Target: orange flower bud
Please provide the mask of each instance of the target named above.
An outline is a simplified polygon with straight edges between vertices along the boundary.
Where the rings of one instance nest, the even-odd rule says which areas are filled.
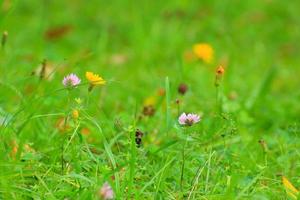
[[[223,75],[225,71],[226,70],[222,67],[224,66],[219,66],[216,71],[216,74],[219,75]]]

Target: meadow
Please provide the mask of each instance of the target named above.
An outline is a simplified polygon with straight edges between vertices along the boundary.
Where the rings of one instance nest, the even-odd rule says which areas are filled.
[[[181,199],[210,200],[253,199],[258,200],[299,199],[300,181],[300,80],[300,42],[300,1],[262,0],[243,1],[239,0],[210,1],[196,0],[137,1],[125,0],[108,1],[98,0],[83,1],[79,0],[49,1],[45,0],[0,0],[0,191],[0,200],[39,199],[55,200],[92,199],[177,200]]]

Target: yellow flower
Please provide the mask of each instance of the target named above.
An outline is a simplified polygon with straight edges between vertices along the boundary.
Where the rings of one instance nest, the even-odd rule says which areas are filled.
[[[196,56],[201,59],[205,62],[207,63],[211,63],[213,59],[214,54],[214,50],[213,49],[209,44],[205,43],[200,43],[193,46],[193,51]]]
[[[95,85],[104,85],[106,82],[104,79],[97,74],[95,74],[91,72],[86,72],[86,77],[88,80],[90,84],[94,86]]]
[[[79,111],[76,109],[75,108],[72,112],[72,115],[73,119],[76,119],[74,120],[78,119],[79,115]]]

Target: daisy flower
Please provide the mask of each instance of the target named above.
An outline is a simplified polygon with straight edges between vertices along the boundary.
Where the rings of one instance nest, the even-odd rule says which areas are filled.
[[[95,74],[91,72],[86,72],[86,77],[90,84],[89,91],[91,91],[94,86],[97,85],[105,85],[106,83],[106,81],[101,77],[97,74]]]
[[[104,85],[106,82],[104,79],[97,74],[95,74],[91,72],[86,72],[86,77],[88,80],[90,84],[95,85]]]
[[[196,114],[191,113],[189,114],[183,113],[179,116],[178,121],[180,125],[188,126],[192,126],[194,124],[198,123],[200,120],[200,116]]]
[[[80,84],[81,80],[76,76],[78,75],[76,75],[72,73],[73,74],[70,74],[64,77],[63,81],[62,82],[65,87],[74,87]]]

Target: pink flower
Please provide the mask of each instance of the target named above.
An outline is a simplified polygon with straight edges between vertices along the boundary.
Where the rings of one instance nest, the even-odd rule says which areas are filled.
[[[74,87],[80,84],[81,80],[76,76],[78,75],[76,75],[72,73],[73,74],[70,74],[64,77],[63,81],[62,82],[65,87]]]
[[[111,187],[108,182],[105,182],[101,188],[98,194],[100,198],[100,199],[109,200],[113,199],[114,197],[114,193]]]
[[[191,113],[189,114],[183,113],[179,116],[178,121],[180,125],[182,125],[191,126],[196,123],[200,121],[200,116],[196,114]]]

